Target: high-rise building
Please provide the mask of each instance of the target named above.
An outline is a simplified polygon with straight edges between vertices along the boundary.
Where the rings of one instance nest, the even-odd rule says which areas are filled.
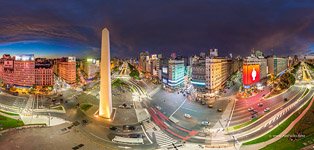
[[[151,75],[156,77],[157,75],[158,77],[159,63],[159,59],[156,54],[155,54],[151,56],[150,61],[151,66],[150,69],[151,69],[150,72]]]
[[[163,72],[162,78],[162,82],[167,86],[171,88],[177,88],[183,86],[184,80],[184,74],[185,70],[184,61],[183,59],[179,59],[175,58],[177,59],[169,59],[167,65],[162,67],[162,74]]]
[[[191,82],[196,89],[200,92],[208,93],[213,93],[217,91],[222,88],[231,74],[238,70],[239,69],[234,69],[234,62],[232,59],[220,57],[217,57],[218,52],[215,48],[215,50],[210,50],[214,52],[214,54],[209,54],[209,56],[195,56],[193,57],[192,68],[192,80]]]
[[[209,56],[212,57],[218,57],[218,49],[210,49],[209,52]]]
[[[146,51],[147,52],[142,52],[140,53],[139,62],[139,70],[141,71],[145,71],[146,69],[146,60],[148,55],[149,57],[149,53]]]
[[[151,60],[148,55],[147,57],[146,55],[145,64],[145,69],[143,71],[147,72],[145,73],[150,73],[151,71]]]
[[[2,69],[2,79],[3,83],[7,85],[8,88],[10,86],[13,85],[14,81],[13,82],[14,76],[13,77],[14,69],[14,58],[9,55],[10,54],[5,54],[1,59],[3,64],[2,67],[3,71]]]
[[[17,55],[14,57],[9,56],[11,55],[3,55],[3,56],[0,61],[0,72],[2,72],[2,74],[1,79],[4,81],[2,82],[8,86],[6,87],[15,86],[21,86],[25,87],[38,86],[52,86],[54,83],[54,77],[52,63],[51,61],[43,58],[39,58],[35,60],[34,59],[34,55],[32,54],[25,55]]]
[[[35,66],[34,55],[32,54],[25,54],[21,55],[17,55],[15,56],[14,65],[13,84],[17,86],[21,86],[30,87],[35,85]]]
[[[74,57],[64,57],[62,58],[57,60],[56,64],[58,68],[53,70],[57,70],[57,75],[67,83],[70,84],[75,84],[76,82],[76,58]]]
[[[244,85],[247,85],[244,87],[248,87],[257,83],[261,81],[262,82],[267,81],[263,79],[267,79],[268,71],[268,65],[267,60],[264,56],[264,55],[261,51],[253,49],[251,55],[247,57],[243,60],[243,81]],[[256,75],[256,80],[253,80],[251,73],[254,71],[250,69],[254,69],[254,70],[257,74]]]
[[[205,57],[201,57],[195,56],[193,57],[192,68],[192,79],[191,83],[193,84],[194,88],[195,88],[199,91],[201,91],[205,92],[206,90],[206,77],[205,79],[206,73],[206,59]]]
[[[54,84],[54,79],[53,66],[52,61],[42,58],[36,58],[35,61],[35,82],[36,86],[53,86]]]
[[[173,60],[177,58],[177,57],[176,53],[171,53],[171,59],[173,59]]]
[[[288,65],[287,59],[285,58],[283,58],[275,56],[271,56],[267,58],[268,70],[269,73],[276,76],[277,75],[286,69],[287,69]]]
[[[232,65],[232,61],[231,59],[223,58],[217,58],[219,57],[213,58],[207,57],[206,60],[206,77],[205,75],[206,81],[206,86],[208,90],[212,93],[217,91],[222,88],[222,87],[233,72]]]
[[[97,64],[97,60],[95,59],[89,58],[83,61],[82,62],[82,69],[86,76],[86,79],[92,79],[96,76],[99,71],[99,68]]]
[[[260,76],[261,72],[260,70],[261,66],[261,60],[258,58],[254,56],[248,56],[250,57],[246,57],[243,61],[243,68],[242,75],[243,83],[244,87],[250,87],[250,86],[255,84],[259,82],[261,78]]]

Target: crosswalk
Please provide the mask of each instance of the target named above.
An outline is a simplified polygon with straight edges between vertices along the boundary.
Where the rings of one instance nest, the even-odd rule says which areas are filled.
[[[23,114],[26,115],[31,115],[32,114],[31,111],[33,107],[34,97],[32,96],[30,96],[26,104],[24,109],[22,111]]]
[[[144,126],[146,130],[146,132],[152,132],[160,130],[158,126],[156,126],[151,120],[150,122],[146,122],[145,121]]]
[[[151,122],[145,122],[144,125],[145,128],[147,133],[152,137],[155,137],[157,144],[160,148],[163,148],[173,144],[173,143],[177,143],[178,141],[172,138],[160,130],[160,129],[154,122],[150,121]]]
[[[157,144],[162,148],[162,147],[166,147],[167,146],[172,145],[172,143],[177,143],[177,140],[174,139],[170,137],[161,131],[156,131],[150,134],[154,134],[156,139]]]

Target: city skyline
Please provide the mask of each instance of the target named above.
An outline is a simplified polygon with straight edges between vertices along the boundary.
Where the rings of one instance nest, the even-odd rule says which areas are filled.
[[[0,35],[1,39],[0,48],[0,54],[19,51],[35,51],[41,55],[49,55],[53,54],[58,56],[73,54],[78,57],[89,55],[95,57],[100,56],[100,30],[107,25],[112,34],[112,56],[118,57],[137,56],[139,52],[148,50],[152,53],[164,53],[168,56],[172,51],[182,55],[193,55],[211,48],[218,48],[223,56],[233,53],[235,55],[248,55],[253,48],[261,50],[266,54],[271,54],[273,49],[275,54],[285,56],[312,52],[313,48],[312,26],[313,10],[314,5],[310,2],[297,2],[291,1],[284,3],[280,1],[274,2],[255,2],[239,1],[235,2],[213,1],[207,1],[172,3],[166,5],[162,2],[144,1],[139,5],[128,2],[115,2],[85,1],[73,3],[73,1],[59,3],[55,2],[49,3],[34,3],[30,6],[26,3],[14,1],[1,2],[1,8]],[[12,11],[12,8],[18,8],[20,11]]]
[[[136,149],[143,150],[250,150],[254,149],[263,150],[314,149],[314,2],[307,0],[248,1],[244,0],[195,0],[165,1],[139,0],[135,1],[63,0],[46,1],[30,0],[26,2],[13,0],[0,2],[0,149],[11,150],[19,149],[32,150],[42,149],[53,150],[73,149],[104,150]]]

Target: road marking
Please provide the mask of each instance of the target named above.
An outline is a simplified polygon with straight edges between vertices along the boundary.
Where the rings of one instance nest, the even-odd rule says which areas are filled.
[[[143,125],[141,125],[141,127],[145,135],[151,144],[153,144],[153,143],[149,137],[144,129]]]
[[[182,109],[184,109],[195,112],[200,112],[186,107],[182,107]]]
[[[187,99],[185,99],[179,107],[168,117],[171,117],[173,115],[183,106]]]

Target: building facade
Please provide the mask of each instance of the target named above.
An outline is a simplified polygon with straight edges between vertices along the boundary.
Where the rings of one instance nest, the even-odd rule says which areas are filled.
[[[40,58],[35,60],[34,55],[32,54],[17,55],[13,57],[9,56],[11,55],[6,54],[1,58],[0,65],[1,78],[3,82],[8,88],[12,86],[24,87],[43,86],[52,86],[54,85],[54,81],[53,66],[52,61],[46,59],[42,59]]]
[[[238,63],[234,63],[232,59],[220,57],[215,57],[219,54],[218,53],[217,49],[211,49],[208,55],[201,54],[200,56],[195,56],[193,57],[192,66],[192,79],[191,84],[192,82],[193,87],[197,89],[197,91],[205,93],[213,93],[218,91],[223,88],[223,86],[231,75],[233,73],[238,70]]]
[[[97,64],[97,60],[95,59],[87,59],[83,61],[82,62],[82,68],[81,68],[85,74],[86,75],[86,79],[91,79],[95,78],[95,77],[99,71],[99,68]]]
[[[54,84],[54,77],[53,66],[52,61],[45,59],[37,58],[35,61],[35,82],[36,86],[53,86]]]
[[[245,58],[244,58],[243,62],[242,75],[242,79],[244,87],[250,87],[255,84],[259,82],[261,77],[260,75],[261,73],[260,68],[261,64],[261,60],[256,57],[252,56],[250,56]]]
[[[191,82],[195,88],[199,91],[206,91],[206,72],[206,59],[203,57],[194,56],[192,62],[192,69]]]
[[[183,59],[179,59],[175,58],[177,59],[169,59],[167,63],[162,66],[162,81],[164,85],[170,88],[174,88],[172,89],[178,88],[183,86],[184,82],[184,77],[185,70],[184,61]]]
[[[232,65],[232,60],[227,58],[213,58],[207,57],[206,60],[206,77],[205,75],[206,81],[206,87],[211,93],[217,91],[223,87],[227,80],[233,72]]]
[[[74,57],[64,57],[60,59],[58,59],[56,64],[57,66],[57,75],[67,83],[70,84],[75,84],[76,82],[76,58]]]
[[[7,86],[8,87],[14,84],[14,80],[13,82],[14,76],[14,58],[7,54],[4,54],[2,58],[1,57],[2,65],[2,80],[3,84],[6,84]]]
[[[14,64],[13,83],[13,84],[17,86],[21,86],[30,87],[35,85],[35,64],[34,55],[32,54],[26,55],[16,55],[15,57]]]
[[[268,70],[269,73],[276,76],[280,73],[286,69],[287,69],[288,65],[287,59],[285,58],[283,58],[275,56],[271,56],[267,58]]]
[[[140,53],[139,62],[138,61],[139,65],[139,70],[141,71],[145,71],[146,69],[146,60],[148,55],[149,57],[149,53],[146,51],[147,52],[142,52]]]

